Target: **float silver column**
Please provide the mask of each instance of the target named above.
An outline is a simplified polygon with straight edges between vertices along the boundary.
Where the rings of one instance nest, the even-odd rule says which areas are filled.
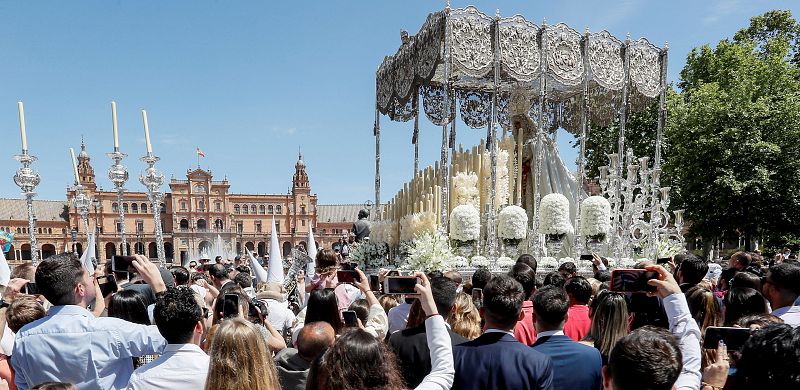
[[[165,267],[166,263],[164,248],[163,234],[160,216],[161,210],[161,203],[163,196],[160,189],[165,177],[155,168],[155,164],[161,159],[153,154],[150,141],[148,120],[146,111],[142,110],[147,148],[147,155],[141,158],[141,161],[145,162],[148,166],[140,176],[140,182],[146,187],[148,196],[154,216],[154,221],[158,261],[161,267]]]

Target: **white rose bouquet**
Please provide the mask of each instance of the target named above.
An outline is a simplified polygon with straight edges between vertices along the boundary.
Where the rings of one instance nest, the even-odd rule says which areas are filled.
[[[605,197],[599,196],[592,196],[585,199],[581,205],[581,235],[588,238],[601,240],[604,239],[611,229],[611,206],[609,202]]]
[[[354,262],[358,263],[363,268],[378,268],[390,265],[387,255],[386,244],[382,243],[374,242],[372,240],[359,243],[351,252],[351,257]]]
[[[561,236],[566,235],[574,230],[570,222],[570,209],[569,201],[564,195],[557,193],[552,193],[543,197],[540,202],[539,215],[540,230],[543,234]]]
[[[425,233],[416,237],[413,245],[410,249],[407,261],[401,268],[411,270],[419,270],[424,272],[437,271],[446,271],[452,268],[455,257],[450,249],[447,238],[435,233]]]
[[[450,224],[450,238],[457,241],[466,242],[472,242],[478,239],[480,235],[480,216],[478,210],[470,204],[462,204],[454,208],[451,213]]]

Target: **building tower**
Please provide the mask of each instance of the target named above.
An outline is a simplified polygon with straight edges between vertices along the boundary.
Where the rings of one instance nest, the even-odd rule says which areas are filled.
[[[81,183],[86,191],[93,194],[96,190],[96,186],[94,170],[90,163],[90,157],[86,149],[85,143],[82,140],[81,147],[81,151],[77,157],[78,163],[78,173]]]

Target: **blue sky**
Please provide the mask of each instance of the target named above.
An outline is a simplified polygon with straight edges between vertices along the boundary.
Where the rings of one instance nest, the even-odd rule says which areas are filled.
[[[155,153],[163,158],[158,167],[169,176],[184,177],[186,170],[196,165],[195,148],[199,146],[208,156],[200,162],[219,179],[227,175],[236,193],[282,193],[289,189],[299,146],[307,163],[313,191],[319,195],[321,203],[360,203],[373,197],[374,141],[372,134],[374,99],[374,73],[384,56],[398,48],[400,28],[415,34],[429,12],[444,8],[444,1],[406,0],[402,1],[296,2],[235,1],[0,1],[0,128],[4,134],[3,157],[7,167],[0,197],[19,197],[11,176],[18,166],[12,156],[20,151],[16,101],[25,101],[29,146],[39,160],[35,166],[43,180],[37,190],[41,199],[64,199],[66,186],[72,181],[68,147],[78,148],[83,134],[101,186],[112,188],[105,174],[111,162],[105,155],[112,147],[110,100],[117,100],[121,143],[132,178],[127,187],[132,190],[143,190],[137,178],[144,166],[138,159],[146,152],[139,109],[147,108]],[[629,31],[635,39],[643,35],[659,46],[670,41],[669,80],[676,81],[690,48],[715,42],[746,26],[750,17],[771,9],[789,9],[799,16],[800,4],[795,1],[646,1],[527,1],[453,1],[453,8],[472,4],[492,15],[497,7],[504,16],[520,13],[539,24],[544,17],[551,23],[564,22],[581,31],[587,26],[593,31],[606,29],[622,39]],[[388,200],[412,172],[411,123],[391,123],[382,117],[383,200]],[[421,119],[421,165],[431,164],[439,157],[440,130]],[[473,145],[486,131],[469,129],[459,123],[458,143]],[[576,155],[562,136],[562,156],[571,163]]]

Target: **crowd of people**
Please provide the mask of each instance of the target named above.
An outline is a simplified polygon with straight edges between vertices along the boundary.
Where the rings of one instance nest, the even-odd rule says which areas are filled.
[[[606,259],[594,255],[594,274],[581,276],[573,263],[563,263],[557,271],[538,275],[536,258],[523,254],[506,273],[479,267],[471,276],[453,270],[412,273],[416,280],[413,293],[389,294],[382,292],[383,280],[393,273],[382,269],[375,284],[361,269],[351,267],[338,251],[323,249],[315,256],[315,275],[298,275],[297,284],[304,295],[302,308],[289,307],[283,285],[259,281],[250,263],[220,259],[188,268],[177,266],[162,270],[141,255],[123,272],[103,263],[93,273],[72,253],[50,256],[34,268],[30,263],[15,267],[0,302],[0,389],[292,389],[415,389],[798,389],[800,380],[800,262],[786,255],[766,261],[756,253],[738,252],[722,265],[685,253],[661,265],[642,260],[636,267],[652,272],[649,293],[615,291]],[[708,336],[722,327],[746,334],[741,342]],[[339,282],[339,269],[352,270],[356,277],[346,283]]]

